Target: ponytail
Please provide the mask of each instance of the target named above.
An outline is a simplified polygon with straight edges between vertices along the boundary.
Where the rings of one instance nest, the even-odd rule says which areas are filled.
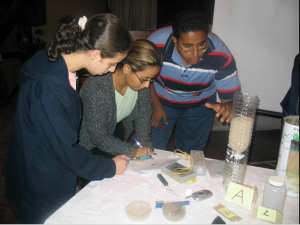
[[[67,54],[73,53],[77,51],[100,50],[102,58],[113,58],[119,53],[123,54],[128,52],[130,48],[132,40],[131,36],[128,30],[124,25],[121,20],[112,14],[99,14],[90,18],[86,23],[84,29],[81,27],[75,19],[69,23],[61,25],[58,30],[48,48],[48,53],[49,61],[56,61],[60,57],[62,53]]]

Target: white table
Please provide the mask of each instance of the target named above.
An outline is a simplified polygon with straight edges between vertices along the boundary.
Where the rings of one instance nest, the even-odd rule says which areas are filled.
[[[149,185],[162,186],[161,182],[157,179],[157,175],[161,170],[153,170],[149,173],[143,175],[127,171],[122,175],[100,181],[95,181],[91,182],[46,220],[46,224],[136,224],[126,216],[125,207],[132,202],[138,200],[142,200],[148,202],[152,207],[152,211],[150,217],[141,224],[165,224],[174,223],[167,220],[163,217],[162,209],[156,209],[155,206],[156,201],[176,201],[185,199],[185,189],[190,188],[193,192],[204,189],[209,189],[214,193],[211,198],[201,202],[197,202],[190,198],[190,205],[186,206],[186,214],[185,218],[177,223],[182,224],[211,224],[214,219],[219,215],[228,224],[233,223],[212,208],[220,203],[241,217],[242,221],[234,222],[237,224],[269,224],[271,223],[252,217],[252,212],[225,200],[226,193],[222,186],[222,178],[211,179],[208,173],[204,176],[197,176],[196,182],[192,184],[182,184],[176,181],[165,174],[163,175],[169,183],[170,188],[174,190],[179,197],[176,197],[171,191],[154,188],[149,188]],[[256,167],[248,166],[245,182],[246,185],[257,186],[259,194],[257,204],[261,205],[264,186],[267,181],[268,177],[275,174],[275,170]],[[299,199],[287,197],[284,211],[283,224],[299,224]],[[188,166],[187,161],[180,160],[179,163]]]

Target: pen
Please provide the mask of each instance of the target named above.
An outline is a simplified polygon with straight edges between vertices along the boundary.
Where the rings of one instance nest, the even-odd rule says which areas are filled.
[[[169,132],[170,132],[168,129],[163,126],[159,124],[160,127]]]
[[[148,156],[134,157],[130,157],[125,159],[128,160],[132,160],[145,159],[149,159],[153,157],[150,155],[146,155]]]
[[[132,137],[135,142],[135,144],[139,147],[143,148],[143,146],[134,138],[136,137]]]
[[[182,205],[189,205],[190,203],[190,201],[181,201],[177,202],[165,202],[167,204],[171,204]],[[162,201],[156,201],[156,205],[155,208],[162,208],[162,207],[164,203],[164,202]]]

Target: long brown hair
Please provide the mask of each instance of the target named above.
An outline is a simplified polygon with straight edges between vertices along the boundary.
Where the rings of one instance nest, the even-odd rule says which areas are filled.
[[[132,40],[130,33],[121,20],[112,14],[99,14],[93,16],[87,21],[84,29],[82,30],[78,23],[75,19],[71,22],[66,24],[62,24],[59,28],[48,48],[48,56],[50,61],[55,61],[59,58],[62,53],[69,54],[78,51],[97,50],[101,50],[101,58],[111,58],[115,57],[117,53],[127,53],[130,49],[131,44]]]

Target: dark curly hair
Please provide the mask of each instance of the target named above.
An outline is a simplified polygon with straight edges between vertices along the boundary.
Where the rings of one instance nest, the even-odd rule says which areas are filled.
[[[172,26],[173,30],[173,36],[178,39],[179,39],[181,34],[183,33],[187,33],[193,31],[204,31],[208,34],[208,21],[206,17],[201,11],[195,10],[187,10],[181,12],[175,16]]]
[[[48,48],[48,53],[49,61],[56,61],[60,57],[62,53],[69,54],[78,51],[97,50],[101,50],[101,58],[111,58],[115,57],[119,53],[127,53],[130,49],[131,44],[132,40],[130,33],[121,20],[112,14],[100,14],[92,16],[86,23],[84,31],[78,24],[78,20],[73,20],[66,24],[62,24],[59,28]]]

